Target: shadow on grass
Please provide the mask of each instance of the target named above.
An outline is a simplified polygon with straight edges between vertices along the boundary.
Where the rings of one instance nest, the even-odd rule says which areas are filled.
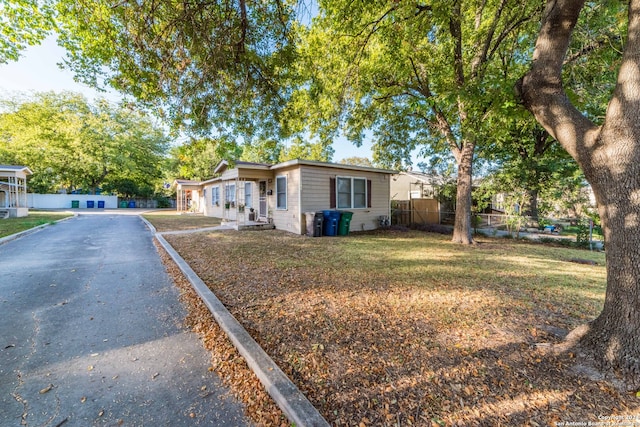
[[[637,408],[636,402],[603,384],[579,379],[568,372],[573,361],[570,354],[548,355],[531,348],[534,342],[555,342],[559,339],[544,331],[574,326],[596,314],[604,293],[604,267],[564,263],[561,253],[513,242],[491,242],[471,247],[452,245],[446,237],[417,233],[397,233],[314,239],[276,231],[253,233],[232,232],[171,236],[167,238],[242,324],[334,425],[351,425],[362,422],[368,425],[438,424],[497,425],[510,421],[518,426],[530,420],[542,425],[561,420],[597,420],[597,415]]]

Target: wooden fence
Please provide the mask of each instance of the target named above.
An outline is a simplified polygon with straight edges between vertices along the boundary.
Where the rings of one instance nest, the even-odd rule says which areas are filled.
[[[404,201],[395,201],[392,210],[392,224],[399,225],[424,224],[441,224],[441,214],[439,210],[439,202],[435,199],[412,199]]]

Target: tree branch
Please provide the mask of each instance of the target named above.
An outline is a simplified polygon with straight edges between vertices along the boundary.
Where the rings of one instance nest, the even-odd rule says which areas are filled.
[[[478,75],[478,70],[486,61],[488,52],[503,11],[506,5],[508,0],[501,0],[500,5],[496,9],[494,16],[481,48],[477,49],[477,53],[471,63],[471,74],[472,78]],[[478,18],[476,18],[476,25],[478,25]]]
[[[460,0],[456,0],[454,4],[449,23],[449,29],[455,44],[453,55],[454,59],[454,71],[456,82],[459,86],[463,86],[465,82],[463,63],[462,44],[462,33],[461,24],[462,16]]]
[[[593,144],[597,134],[598,128],[571,104],[562,86],[561,72],[573,29],[577,21],[585,0],[548,0],[540,32],[536,44],[531,68],[527,74],[516,83],[516,94],[524,106],[533,113],[539,123],[580,163],[578,151],[581,146]]]
[[[595,51],[608,44],[613,40],[620,42],[622,38],[618,35],[608,36],[610,35],[606,35],[601,38],[592,41],[587,45],[578,51],[573,53],[564,59],[563,65],[566,65],[579,59],[584,56],[585,56],[594,51]]]

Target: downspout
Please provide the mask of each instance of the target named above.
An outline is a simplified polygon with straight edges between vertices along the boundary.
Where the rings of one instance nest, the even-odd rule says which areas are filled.
[[[299,175],[298,180],[299,178],[298,193],[298,232],[302,235],[303,224],[303,220],[302,216],[304,211],[302,205],[302,199],[303,171],[301,167],[299,170]]]

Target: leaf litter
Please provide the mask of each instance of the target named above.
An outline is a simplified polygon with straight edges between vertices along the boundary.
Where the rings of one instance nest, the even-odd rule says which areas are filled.
[[[558,343],[561,339],[547,330],[569,329],[597,313],[598,301],[581,300],[572,293],[547,284],[550,279],[528,271],[495,274],[504,267],[498,262],[485,267],[486,259],[504,260],[503,254],[518,251],[518,242],[495,243],[466,249],[447,243],[447,237],[418,233],[373,232],[338,238],[311,239],[278,231],[258,232],[223,232],[165,236],[173,246],[328,421],[334,426],[459,426],[554,425],[558,423],[598,421],[601,416],[638,414],[640,401],[634,395],[621,393],[604,381],[592,381],[571,373],[576,361],[572,353],[555,354],[539,343]],[[261,426],[288,425],[283,416],[175,265],[163,254],[168,269],[181,289],[181,298],[189,310],[186,324],[202,336],[205,347],[211,352],[212,368],[247,406],[247,413]],[[594,283],[602,278],[601,270],[593,270]]]

